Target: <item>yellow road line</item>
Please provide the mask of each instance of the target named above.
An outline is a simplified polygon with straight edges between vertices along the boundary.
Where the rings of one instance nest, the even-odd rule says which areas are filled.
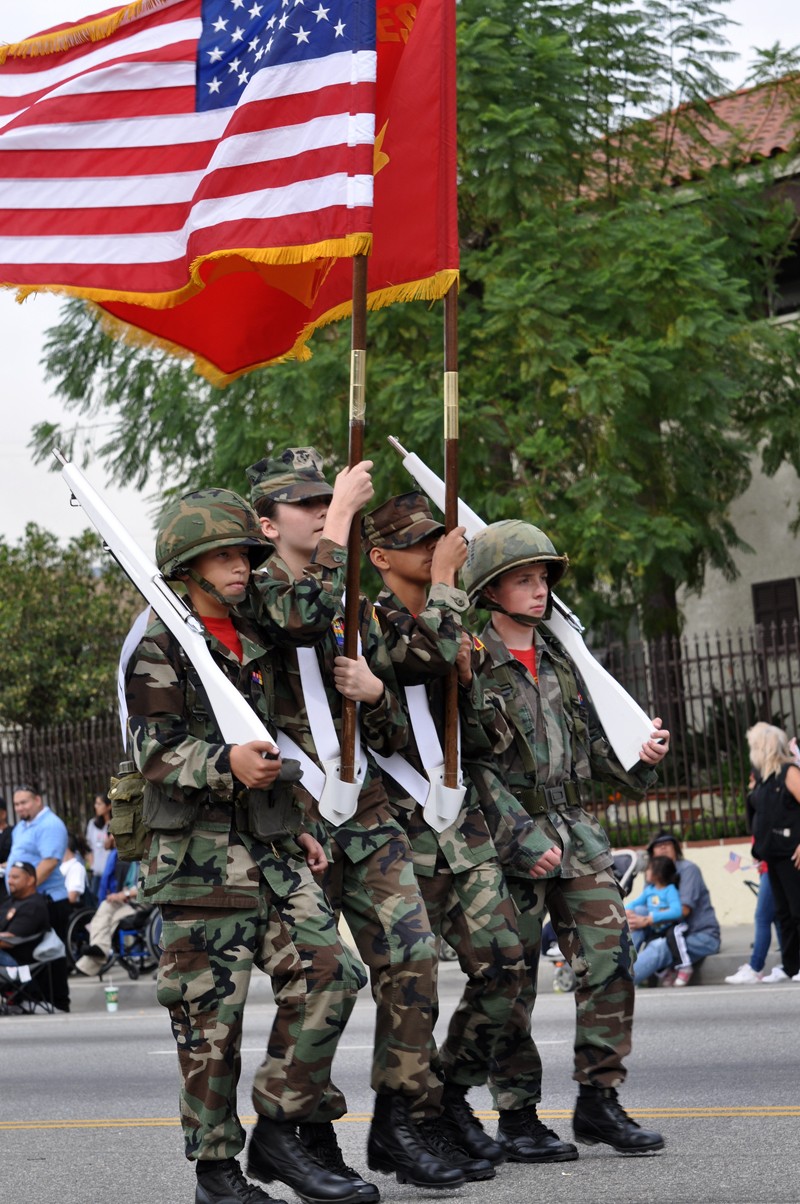
[[[636,1117],[678,1119],[717,1118],[744,1118],[748,1119],[791,1118],[800,1117],[800,1105],[770,1106],[751,1105],[730,1107],[719,1106],[636,1109]],[[134,1117],[130,1118],[106,1118],[16,1121],[0,1121],[0,1131],[108,1129],[178,1127],[179,1119],[172,1117]],[[569,1119],[573,1113],[571,1109],[539,1110],[539,1116],[545,1120]],[[349,1123],[364,1124],[371,1120],[371,1113],[349,1114],[337,1123]],[[484,1119],[497,1119],[497,1112],[483,1111],[475,1114]],[[240,1117],[244,1124],[253,1124],[256,1119],[255,1115]]]

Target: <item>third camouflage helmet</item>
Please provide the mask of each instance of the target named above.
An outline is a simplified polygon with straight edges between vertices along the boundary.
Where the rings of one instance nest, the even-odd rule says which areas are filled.
[[[529,563],[544,562],[548,564],[548,582],[551,588],[562,578],[568,566],[568,557],[559,555],[549,537],[537,527],[521,520],[513,519],[492,523],[476,534],[470,542],[466,562],[462,571],[465,590],[473,602],[478,601],[483,590],[491,581],[506,572]]]
[[[244,498],[232,491],[224,489],[204,489],[189,493],[169,504],[163,512],[159,521],[156,544],[156,562],[166,577],[172,577],[184,565],[195,557],[218,548],[229,546],[247,546],[251,567],[256,568],[269,555],[270,547],[263,534],[256,513]]]

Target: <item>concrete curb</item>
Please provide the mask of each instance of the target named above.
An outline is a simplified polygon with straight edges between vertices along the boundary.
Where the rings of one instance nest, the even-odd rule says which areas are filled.
[[[725,977],[734,973],[750,956],[753,934],[752,926],[737,925],[722,928],[722,952],[706,959],[697,969],[691,985],[706,986],[723,984]],[[158,1006],[155,997],[155,983],[150,973],[135,981],[130,980],[124,972],[112,973],[112,980],[119,988],[119,1011],[130,1013],[145,1008]],[[106,1012],[104,984],[97,979],[70,976],[72,1014]],[[269,1004],[272,1000],[270,983],[265,976],[254,974],[251,984],[250,998]],[[553,993],[554,966],[549,959],[542,959],[539,977],[539,993]],[[440,962],[440,974],[462,974],[458,962],[449,960]],[[780,963],[777,948],[774,943],[767,960],[767,970]]]

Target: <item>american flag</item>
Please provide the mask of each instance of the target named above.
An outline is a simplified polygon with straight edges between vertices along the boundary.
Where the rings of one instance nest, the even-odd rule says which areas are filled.
[[[33,37],[0,56],[0,166],[0,284],[31,288],[54,287],[99,300],[132,301],[161,308],[185,300],[226,267],[214,261],[229,256],[259,264],[305,264],[368,249],[371,229],[376,58],[375,5],[364,0],[147,0]],[[308,291],[315,277],[306,271],[289,293]]]
[[[740,855],[730,851],[728,860],[725,863],[723,867],[726,872],[732,873],[740,869],[742,863],[742,859]]]

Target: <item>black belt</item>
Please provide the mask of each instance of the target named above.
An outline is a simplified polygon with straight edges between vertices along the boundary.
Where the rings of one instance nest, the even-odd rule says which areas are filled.
[[[520,798],[529,814],[538,814],[573,806],[579,806],[581,802],[581,795],[580,788],[570,780],[561,785],[553,787],[523,788],[520,793]]]

